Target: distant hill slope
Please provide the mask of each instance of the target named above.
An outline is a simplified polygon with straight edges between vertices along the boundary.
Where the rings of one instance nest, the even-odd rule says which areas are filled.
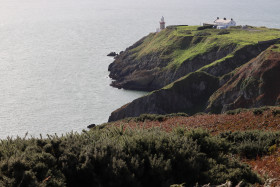
[[[275,29],[257,28],[252,28],[248,30],[234,29],[227,30],[228,32],[212,29],[200,30],[196,27],[176,27],[178,28],[168,29],[157,34],[151,34],[147,37],[141,40],[121,54],[109,67],[111,77],[117,80],[111,84],[117,87],[140,90],[148,90],[159,89],[143,97],[135,100],[115,111],[110,116],[109,121],[113,121],[129,117],[135,117],[145,113],[160,114],[164,114],[180,112],[185,112],[189,114],[194,114],[198,112],[212,112],[217,113],[236,108],[243,107],[247,108],[268,105],[274,105],[279,103],[279,53],[280,55],[279,45],[274,45],[279,41],[280,35],[280,31]],[[160,53],[166,50],[170,52]]]

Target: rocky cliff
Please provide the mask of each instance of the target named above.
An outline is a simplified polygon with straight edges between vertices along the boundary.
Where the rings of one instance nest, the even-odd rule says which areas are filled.
[[[110,117],[108,121],[113,121],[124,118],[129,117],[135,117],[145,113],[160,114],[164,114],[181,112],[185,112],[191,114],[202,111],[206,108],[208,99],[214,92],[218,88],[219,84],[219,80],[215,77],[208,74],[204,72],[194,72],[196,73],[191,73],[186,76],[162,89],[155,91],[148,95],[135,100],[128,104],[113,112]]]
[[[278,42],[280,37],[280,31],[275,29],[257,28],[252,28],[245,30],[234,28],[228,30],[227,34],[221,34],[221,31],[213,29],[208,29],[201,31],[196,27],[185,27],[187,26],[168,29],[156,34],[151,34],[137,42],[116,58],[116,59],[109,67],[110,77],[114,79],[112,85],[119,88],[150,91],[157,90],[122,107],[111,114],[109,121],[113,121],[127,117],[133,117],[145,113],[164,114],[178,112],[185,112],[189,114],[206,111],[211,112],[219,112],[238,107],[245,107],[258,106],[264,104],[277,104],[277,101],[265,102],[265,99],[268,94],[267,88],[279,93],[278,89],[272,89],[273,86],[279,85],[279,83],[267,84],[257,87],[260,88],[258,97],[263,97],[257,105],[250,104],[246,105],[232,105],[235,101],[226,100],[227,94],[235,94],[237,97],[242,93],[237,91],[228,93],[225,87],[237,76],[237,68],[245,64],[247,65],[251,63],[256,64],[256,61],[249,61],[256,57],[260,63],[263,56],[267,56],[268,52],[263,52],[270,46]],[[276,61],[269,71],[278,71]],[[243,67],[239,71],[245,72],[248,68]],[[261,64],[253,66],[260,68],[265,68]],[[248,72],[243,74],[244,77],[252,75]],[[263,82],[262,74],[253,74],[257,77],[260,76]],[[277,57],[277,49],[272,56]],[[276,76],[275,79],[280,78]]]
[[[218,113],[238,108],[247,108],[258,107],[266,105],[280,105],[280,45],[273,45],[268,49],[252,60],[241,67],[232,72],[231,78],[220,88],[211,96],[209,100],[209,104],[206,111]]]

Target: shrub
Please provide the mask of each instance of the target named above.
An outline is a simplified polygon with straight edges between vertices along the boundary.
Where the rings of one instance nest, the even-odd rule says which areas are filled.
[[[259,109],[254,109],[253,112],[254,115],[262,115],[263,114],[263,110]]]
[[[268,153],[271,146],[279,143],[280,133],[278,132],[253,131],[244,131],[242,132],[228,132],[222,133],[221,132],[220,137],[225,139],[230,145],[230,152],[234,154],[239,154],[244,157],[251,158],[256,158],[257,156],[261,156]]]
[[[238,114],[242,112],[247,111],[247,109],[242,108],[237,108],[239,109],[231,110],[227,111],[226,114],[231,115],[233,115]]]
[[[223,183],[227,180],[231,180],[235,184],[242,180],[253,183],[262,181],[247,166],[242,164],[237,160],[230,158],[226,155],[229,149],[229,143],[224,138],[211,136],[208,132],[201,130],[193,130],[189,131],[181,128],[168,133],[157,128],[147,129],[137,129],[133,130],[121,127],[119,128],[105,128],[101,129],[97,128],[88,132],[84,131],[82,134],[70,133],[63,137],[51,136],[45,139],[38,139],[32,138],[28,140],[18,138],[14,140],[9,139],[1,141],[0,146],[1,159],[0,162],[0,185],[5,186],[168,186],[172,184],[180,184],[184,183],[188,186],[193,186],[198,182],[202,184],[210,183],[215,184]]]
[[[198,30],[202,30],[209,29],[213,29],[213,26],[211,25],[207,26],[201,26],[196,29]]]
[[[280,115],[280,110],[274,109],[273,108],[272,113],[274,116]]]
[[[163,115],[157,114],[142,114],[138,117],[132,118],[127,118],[124,120],[128,122],[131,121],[139,122],[150,121],[157,121],[161,122],[167,120],[169,118],[181,116],[184,117],[188,117],[189,115],[185,113],[172,113],[170,114]]]
[[[154,114],[142,114],[134,120],[137,122],[143,122],[147,120],[148,121],[161,121],[159,122],[166,120],[166,116],[162,115]]]

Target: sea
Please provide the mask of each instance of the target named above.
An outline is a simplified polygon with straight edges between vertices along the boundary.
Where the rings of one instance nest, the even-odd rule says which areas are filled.
[[[130,91],[111,87],[108,66],[115,59],[106,56],[110,51],[118,52],[122,51],[149,33],[155,32],[159,25],[160,18],[164,15],[167,25],[181,24],[186,25],[200,25],[204,22],[212,22],[218,17],[233,18],[240,25],[246,25],[263,26],[275,28],[280,28],[280,0],[274,0],[180,0],[49,0],[0,0],[0,140],[9,137],[36,137],[56,134],[60,135],[72,132],[80,132],[91,124],[101,124],[107,121],[112,111],[133,100],[146,94],[145,92]]]

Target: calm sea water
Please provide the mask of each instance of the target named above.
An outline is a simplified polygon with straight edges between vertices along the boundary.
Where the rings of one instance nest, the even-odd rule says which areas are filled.
[[[198,25],[204,22],[212,21],[218,16],[223,17],[234,18],[238,24],[243,24],[280,28],[280,0],[203,0],[199,1],[195,0],[152,0],[41,0],[0,0],[0,139],[9,136],[23,136],[27,131],[31,135],[35,136],[55,133],[60,134],[72,131],[80,131],[90,124],[94,123],[98,124],[106,122],[111,112],[126,103],[145,94],[140,92],[120,90],[110,87],[107,68],[113,59],[105,56],[111,51],[119,51],[123,50],[148,33],[153,32],[158,26],[158,22],[161,16],[165,16],[167,24],[183,24]]]

